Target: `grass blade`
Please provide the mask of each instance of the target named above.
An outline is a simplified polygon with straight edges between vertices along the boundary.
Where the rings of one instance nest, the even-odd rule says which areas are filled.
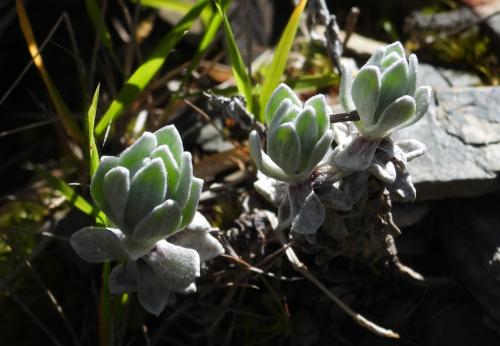
[[[229,21],[222,8],[220,1],[216,1],[215,4],[219,13],[222,18],[227,46],[235,81],[239,92],[244,96],[249,112],[252,112],[253,108],[253,102],[252,87],[250,77],[247,72],[246,67],[236,43]]]
[[[193,3],[189,1],[175,0],[141,0],[140,3],[141,5],[158,9],[167,9],[178,13],[184,15],[189,12],[193,5]],[[137,0],[131,0],[131,2],[136,3],[139,1]]]
[[[330,73],[315,75],[306,75],[295,78],[288,80],[287,78],[286,82],[291,88],[297,92],[309,91],[313,92],[318,89],[325,88],[330,86],[339,84],[339,78],[338,74],[332,72],[328,72]]]
[[[44,178],[51,187],[58,191],[75,207],[84,213],[88,215],[93,216],[102,220],[105,220],[105,217],[103,213],[75,191],[72,187],[65,183],[63,180],[48,173],[40,167],[35,167],[36,171]]]
[[[101,278],[102,280],[99,301],[99,344],[102,346],[108,346],[113,344],[112,331],[111,301],[111,295],[109,289],[109,278],[111,271],[111,265],[109,261],[103,263]]]
[[[83,135],[75,120],[71,115],[69,109],[63,99],[57,88],[55,86],[46,69],[40,52],[33,33],[32,27],[23,4],[22,0],[16,0],[16,5],[19,22],[23,35],[27,43],[30,54],[31,55],[35,65],[39,72],[52,100],[58,116],[65,130],[69,136],[78,143],[83,144]]]
[[[100,345],[104,346],[112,344],[112,317],[111,296],[109,290],[109,277],[111,270],[110,262],[104,262],[102,269],[102,279],[99,302],[99,337]],[[98,101],[99,97],[100,85],[98,85],[95,92],[87,114],[87,120],[86,124],[87,130],[89,165],[90,178],[92,178],[99,164],[99,156],[95,142],[94,131],[94,127]],[[107,227],[107,217],[101,212],[96,219],[96,225]]]
[[[104,115],[98,123],[95,129],[95,134],[98,138],[103,135],[108,125],[118,117],[126,110],[145,88],[160,69],[172,49],[185,34],[187,30],[209,2],[208,0],[204,0],[197,3],[181,21],[169,31],[157,46],[151,55],[131,76],[111,104]]]
[[[104,46],[107,50],[112,60],[117,67],[121,68],[119,61],[115,53],[110,32],[107,26],[104,21],[103,15],[98,5],[96,0],[85,0],[87,12],[92,22],[96,32],[100,34],[100,39]]]
[[[301,0],[294,10],[285,28],[274,53],[273,59],[270,65],[261,89],[259,100],[259,107],[258,120],[263,123],[265,107],[272,93],[279,83],[286,66],[287,59],[291,49],[298,27],[301,15],[308,0]]]
[[[94,135],[94,130],[95,120],[97,109],[97,105],[99,97],[100,85],[98,85],[95,92],[90,106],[88,110],[86,122],[87,133],[89,162],[89,169],[90,177],[92,178],[99,164],[99,155],[98,153]]]
[[[198,64],[201,58],[205,53],[210,45],[213,41],[222,22],[222,17],[220,13],[216,11],[211,18],[203,36],[200,42],[188,68],[182,82],[181,90],[188,82],[191,77],[191,74]],[[231,1],[226,1],[223,4],[223,10],[225,10]]]
[[[154,8],[159,9],[164,9],[176,12],[182,15],[186,15],[193,7],[193,3],[189,1],[184,0],[140,0],[140,4],[140,5]],[[205,27],[209,25],[212,14],[210,7],[207,7],[201,12],[200,17]],[[139,0],[129,0],[134,3],[137,3]]]
[[[99,154],[98,152],[94,134],[94,127],[98,101],[99,100],[100,84],[99,84],[96,89],[90,106],[88,110],[86,121],[87,138],[88,142],[88,162],[90,180],[93,177],[99,165]],[[96,224],[99,226],[107,226],[107,218],[102,212],[97,215],[96,220]]]
[[[113,52],[113,46],[112,42],[111,35],[106,25],[103,20],[102,14],[98,5],[97,4],[96,0],[85,0],[85,6],[86,4],[87,11],[96,31],[100,33],[102,44],[111,52]]]

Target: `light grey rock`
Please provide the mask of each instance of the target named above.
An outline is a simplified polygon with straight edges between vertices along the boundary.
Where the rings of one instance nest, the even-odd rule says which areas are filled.
[[[450,69],[448,69],[437,67],[437,71],[443,76],[452,87],[459,87],[480,86],[482,82],[478,75],[465,71]]]
[[[425,143],[428,149],[425,155],[408,164],[408,170],[417,189],[417,200],[450,198],[451,197],[468,197],[477,196],[500,189],[500,180],[498,175],[500,168],[500,87],[482,87],[478,88],[467,88],[436,90],[434,101],[429,108],[428,112],[421,121],[414,125],[397,132],[393,135],[396,139],[413,138]]]
[[[423,63],[419,63],[419,67],[417,73],[418,85],[429,85],[435,90],[447,89],[451,87],[461,87],[476,86],[481,84],[481,80],[478,76],[469,72],[438,67]]]
[[[431,65],[425,64],[420,62],[417,73],[417,80],[419,85],[427,85],[431,86],[433,90],[445,88],[449,88],[451,86],[448,80],[441,74],[437,68]]]
[[[500,102],[500,88],[477,88],[477,89],[458,91],[451,90],[440,92],[438,95],[439,107],[442,112],[443,118],[447,120],[448,124],[447,128],[448,133],[457,137],[465,143],[480,146],[500,142],[500,116],[499,112]]]
[[[470,9],[466,7],[462,7],[449,11],[442,11],[435,13],[428,13],[421,11],[416,11],[410,14],[405,20],[405,31],[410,34],[417,34],[420,36],[425,36],[426,32],[432,31],[441,32],[449,32],[457,29],[455,28],[468,27],[474,25],[478,18],[476,14]]]
[[[215,124],[219,129],[224,127],[220,119],[215,119],[214,124],[207,124],[202,127],[198,138],[197,143],[201,145],[204,150],[209,151],[220,152],[227,151],[234,148],[233,144],[223,138],[221,134],[214,126]]]

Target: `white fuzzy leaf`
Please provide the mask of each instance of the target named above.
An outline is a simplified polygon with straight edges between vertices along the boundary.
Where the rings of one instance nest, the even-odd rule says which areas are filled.
[[[181,155],[183,151],[183,147],[182,140],[179,133],[174,125],[169,125],[157,130],[154,134],[157,139],[158,146],[165,145],[169,148],[169,150],[176,161],[179,167],[181,163]]]
[[[353,101],[351,92],[352,88],[353,78],[353,72],[350,67],[344,64],[342,67],[342,77],[340,83],[339,95],[342,105],[346,112],[350,112],[356,109],[356,107]]]
[[[103,183],[103,191],[106,203],[109,207],[109,210],[104,210],[108,217],[113,221],[115,225],[120,226],[122,231],[128,234],[128,230],[124,223],[124,213],[130,189],[129,170],[120,166],[112,169],[104,176]]]
[[[98,227],[86,227],[74,233],[70,239],[70,244],[78,255],[83,259],[89,262],[96,263],[100,263],[105,261],[118,260],[124,260],[128,259],[127,254],[122,245],[120,240],[125,236],[118,229],[110,229]]]
[[[129,196],[125,210],[125,221],[132,230],[136,226],[139,221],[152,211],[152,209],[163,202],[166,194],[167,173],[163,161],[159,158],[155,158],[142,167],[132,179],[131,182]]]
[[[181,220],[181,210],[178,204],[174,201],[169,199],[156,207],[145,217],[137,224],[132,234],[132,240],[139,242],[150,242],[155,243],[159,240],[164,238],[178,230]]]
[[[306,101],[304,105],[304,110],[307,107],[311,107],[314,109],[317,121],[317,138],[321,137],[329,127],[330,125],[329,117],[330,113],[329,107],[327,105],[325,97],[323,94],[319,94],[310,98]]]
[[[203,180],[198,178],[193,177],[191,184],[191,190],[189,194],[189,198],[182,212],[182,220],[179,229],[186,227],[192,221],[197,209],[202,190],[203,184]]]
[[[202,262],[210,260],[224,253],[225,251],[221,243],[207,231],[196,231],[189,228],[176,234],[173,237],[169,238],[169,242],[182,247],[192,249],[196,251],[200,257],[200,261]]]
[[[381,181],[387,184],[391,184],[395,181],[396,177],[396,169],[394,165],[391,161],[386,160],[385,162],[381,160],[374,160],[368,171],[371,173]]]
[[[256,191],[270,203],[277,207],[286,199],[287,191],[287,184],[278,180],[271,178],[266,176],[259,171],[257,175],[258,180],[254,182],[254,187]]]
[[[90,187],[90,192],[92,197],[94,201],[101,210],[111,210],[105,199],[103,189],[103,185],[104,177],[109,171],[117,166],[119,161],[118,158],[110,156],[102,156],[100,163],[92,179]]]
[[[417,140],[413,139],[405,139],[407,140],[402,140],[397,142],[396,145],[403,151],[405,155],[407,160],[409,161],[424,154],[427,148],[425,144]]]
[[[375,112],[373,119],[373,123],[378,123],[381,115],[388,106],[406,93],[408,81],[408,63],[406,58],[401,58],[398,62],[392,65],[386,70],[383,73],[381,77],[381,82],[380,95],[377,109]]]
[[[175,193],[172,193],[172,197],[178,204],[183,209],[189,198],[193,176],[192,159],[190,152],[183,152],[181,155],[180,172],[180,176],[178,184]]]
[[[292,103],[300,107],[303,105],[292,89],[285,84],[281,83],[275,90],[272,94],[266,106],[265,113],[265,120],[267,125],[269,126],[274,116],[276,111],[280,105],[285,99],[289,99]]]
[[[381,76],[378,68],[374,66],[368,66],[361,69],[355,79],[352,86],[352,97],[361,120],[364,126],[371,126],[375,122],[374,115],[378,105],[381,92]]]
[[[145,261],[139,260],[137,263],[138,289],[138,299],[142,306],[150,313],[159,316],[164,309],[169,299],[171,292],[168,284],[159,279],[155,272],[153,270]]]
[[[173,291],[181,291],[187,288],[196,278],[200,276],[200,257],[195,250],[186,248],[172,244],[162,239],[156,244],[155,248],[143,257],[159,278],[165,282]]]
[[[292,224],[291,230],[298,233],[305,235],[309,235],[313,234],[320,228],[324,221],[325,217],[325,210],[323,205],[316,194],[312,190],[307,196],[302,207],[299,212],[294,218]]]
[[[414,116],[416,108],[415,101],[411,96],[406,95],[399,98],[390,104],[388,106],[381,115],[377,123],[372,128],[366,129],[371,133],[368,135],[382,138],[390,134],[397,129],[408,125],[400,125],[404,124]]]
[[[339,169],[346,172],[364,171],[370,166],[373,160],[374,154],[379,144],[379,140],[373,140],[367,139],[361,136],[356,136],[349,141],[346,145],[336,147],[330,157],[330,161]]]
[[[168,173],[167,176],[167,195],[171,198],[172,193],[176,191],[180,176],[180,168],[177,162],[169,148],[165,145],[161,145],[154,150],[151,154],[151,158],[160,157],[163,161],[166,169]]]
[[[137,291],[137,270],[135,262],[127,261],[119,264],[114,267],[109,277],[109,289],[111,294],[119,294],[133,292]]]
[[[152,151],[157,145],[157,141],[156,136],[149,132],[144,132],[137,140],[136,142],[122,152],[119,157],[119,165],[128,168],[130,172],[130,177],[132,178],[137,170],[141,167],[143,163],[143,159],[149,156]]]

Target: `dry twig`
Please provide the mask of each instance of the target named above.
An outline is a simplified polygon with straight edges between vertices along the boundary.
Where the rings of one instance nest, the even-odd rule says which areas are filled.
[[[386,329],[370,321],[366,318],[353,310],[348,306],[344,302],[321,283],[314,275],[299,259],[292,247],[288,247],[285,252],[289,261],[296,271],[300,272],[304,277],[310,281],[322,291],[330,298],[359,325],[376,334],[385,337],[399,339],[399,334],[389,329]],[[275,229],[278,238],[285,247],[287,244],[286,238],[283,231],[285,227],[280,227],[280,225]]]

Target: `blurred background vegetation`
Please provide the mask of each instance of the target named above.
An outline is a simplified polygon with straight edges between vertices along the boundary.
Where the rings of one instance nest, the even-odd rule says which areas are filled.
[[[278,44],[294,13],[294,1],[240,0],[222,1],[221,5],[236,39],[233,43],[213,1],[163,0],[65,0],[19,1],[1,0],[0,5],[0,115],[0,153],[4,159],[0,163],[0,345],[95,345],[100,337],[102,344],[144,345],[151,344],[191,345],[220,344],[268,345],[273,344],[318,344],[315,316],[325,316],[320,325],[331,325],[320,330],[335,343],[350,345],[372,343],[374,337],[340,316],[340,311],[327,307],[328,301],[309,284],[284,282],[255,274],[223,257],[207,267],[197,295],[181,297],[158,319],[147,315],[130,295],[103,301],[101,290],[102,267],[82,262],[69,247],[68,238],[73,232],[96,221],[88,190],[91,161],[88,138],[89,110],[97,84],[101,84],[95,124],[97,148],[100,154],[116,154],[146,130],[151,131],[172,122],[180,129],[186,147],[195,157],[195,170],[216,197],[202,201],[201,208],[221,230],[233,230],[225,236],[231,249],[254,266],[279,247],[268,244],[254,223],[243,228],[242,199],[252,193],[253,171],[246,150],[247,127],[207,103],[206,91],[225,96],[251,95],[246,104],[258,116],[260,101],[267,79],[286,80],[305,96],[320,91],[329,95],[331,104],[336,103],[339,79],[325,49],[311,40],[305,22],[297,22],[298,30],[289,36],[291,53],[285,50],[283,71],[269,68],[273,55],[271,48]],[[479,77],[483,85],[499,84],[499,44],[482,24],[465,20],[463,25],[422,25],[422,18],[461,10],[465,3],[451,0],[399,1],[326,1],[343,30],[354,5],[360,9],[354,34],[380,43],[401,40],[409,51],[417,52],[422,62],[471,72]],[[345,300],[355,304],[375,319],[384,320],[384,299],[376,295],[387,289],[390,295],[404,294],[399,287],[386,287],[386,283],[366,268],[360,267],[361,279],[345,278],[329,282]],[[363,46],[348,46],[344,53],[361,65],[368,56]],[[415,345],[419,326],[406,321],[403,330],[407,337],[401,344]],[[290,277],[297,275],[277,258],[263,266]],[[225,150],[205,133],[215,125],[232,148]],[[108,313],[111,335],[102,332],[102,313]],[[414,313],[419,302],[408,300],[406,314]],[[338,267],[353,265],[340,258]],[[290,314],[289,301],[294,301],[294,313]]]

